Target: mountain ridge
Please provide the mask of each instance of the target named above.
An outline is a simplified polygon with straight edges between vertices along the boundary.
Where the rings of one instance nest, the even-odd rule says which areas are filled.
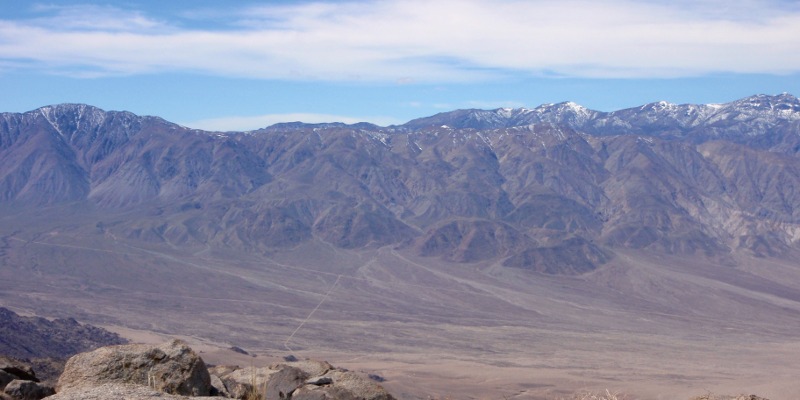
[[[507,127],[515,127],[546,122],[541,116],[572,114],[581,115],[585,120],[593,117],[620,114],[630,114],[633,110],[658,112],[665,110],[681,110],[688,114],[696,113],[696,110],[724,110],[732,108],[756,112],[773,111],[792,120],[800,120],[796,113],[800,113],[800,99],[786,92],[777,95],[757,94],[726,103],[716,103],[700,104],[686,103],[678,104],[665,101],[658,101],[632,107],[607,112],[590,109],[571,101],[565,101],[557,103],[545,103],[533,108],[522,107],[514,108],[504,107],[492,109],[458,109],[439,113],[431,116],[415,118],[399,125],[381,126],[364,121],[350,124],[340,122],[316,123],[306,123],[301,121],[283,122],[245,132],[256,132],[262,130],[290,129],[306,127],[324,128],[337,127],[349,127],[359,129],[385,129],[433,127],[436,122],[427,122],[445,118],[450,118],[473,114],[484,116],[493,115],[498,123],[480,127],[452,124],[451,128],[495,129]],[[38,112],[44,114],[58,113],[72,109],[78,109],[79,116],[87,111],[95,115],[98,113],[119,114],[149,119],[153,118],[167,122],[160,117],[147,115],[137,115],[128,111],[105,110],[92,105],[81,103],[60,103],[39,107],[33,110],[18,113],[2,112],[0,115],[23,115]],[[178,127],[211,133],[241,133],[236,131],[206,131],[169,123]]]
[[[0,154],[7,163],[0,173],[0,202],[27,205],[83,204],[109,210],[141,207],[163,213],[163,221],[129,224],[116,234],[132,238],[269,251],[317,239],[346,249],[391,245],[414,250],[420,254],[463,263],[496,259],[508,265],[538,264],[527,268],[558,273],[544,264],[556,262],[545,254],[566,254],[571,247],[593,269],[609,258],[614,247],[642,249],[717,257],[743,249],[758,254],[780,255],[796,249],[800,220],[800,187],[797,154],[800,144],[800,99],[784,94],[776,96],[757,95],[722,105],[676,105],[660,102],[608,113],[589,110],[569,101],[530,109],[460,110],[411,121],[399,126],[287,123],[249,132],[208,132],[186,128],[163,119],[75,104],[47,106],[22,114],[0,113]]]
[[[495,129],[543,123],[565,124],[574,129],[597,135],[618,134],[649,134],[645,128],[658,131],[659,125],[653,126],[653,120],[670,119],[671,124],[665,128],[690,129],[699,125],[712,124],[721,120],[732,112],[737,112],[739,118],[755,119],[760,117],[768,119],[768,123],[774,123],[782,119],[789,121],[800,121],[800,100],[788,93],[773,96],[760,94],[722,104],[675,104],[664,101],[649,103],[641,106],[606,112],[588,109],[573,102],[568,102],[544,104],[532,109],[527,108],[483,110],[473,109],[452,111],[413,120],[401,126],[411,126],[416,128],[446,125],[454,128]],[[673,135],[665,135],[661,132],[661,136],[670,137]],[[637,123],[644,127],[637,127]]]

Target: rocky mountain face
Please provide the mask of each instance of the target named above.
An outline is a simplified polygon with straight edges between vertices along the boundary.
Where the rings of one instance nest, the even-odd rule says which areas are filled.
[[[74,318],[49,320],[39,317],[23,317],[5,308],[0,307],[0,354],[18,358],[56,358],[65,359],[77,353],[94,349],[102,346],[125,343],[126,341],[119,336],[104,329],[89,325],[78,323]]]
[[[48,320],[40,317],[28,317],[20,316],[8,309],[0,307],[0,365],[3,365],[4,355],[28,361],[36,371],[36,377],[47,382],[54,382],[61,373],[66,359],[78,353],[94,349],[103,346],[126,343],[127,341],[116,334],[95,326],[78,323],[74,318]],[[4,380],[0,376],[0,384]]]
[[[85,222],[93,229],[116,237],[165,243],[176,246],[220,247],[268,253],[318,239],[337,248],[354,249],[387,246],[413,250],[416,254],[461,263],[495,260],[503,266],[553,274],[578,274],[592,270],[612,258],[615,248],[645,249],[721,259],[740,251],[762,256],[782,257],[797,249],[800,228],[800,100],[787,94],[775,96],[754,96],[723,105],[676,105],[663,102],[608,113],[589,110],[573,103],[545,105],[532,109],[460,110],[415,120],[401,126],[381,127],[368,124],[281,124],[252,132],[218,133],[193,130],[160,119],[72,104],[45,107],[22,114],[0,113],[0,202],[4,213],[67,206],[72,214],[91,209],[93,215],[115,215]]]

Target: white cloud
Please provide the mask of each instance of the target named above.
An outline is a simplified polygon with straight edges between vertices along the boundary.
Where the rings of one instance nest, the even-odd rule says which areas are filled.
[[[56,8],[54,16],[25,20],[0,20],[0,63],[78,76],[117,75],[168,72],[192,72],[224,76],[286,80],[373,81],[399,84],[485,80],[514,73],[601,78],[696,76],[711,73],[756,73],[779,74],[800,72],[800,9],[792,3],[754,0],[657,1],[645,3],[629,0],[588,1],[472,0],[374,0],[354,2],[305,2],[253,8],[229,14],[238,20],[215,29],[187,29],[138,14],[100,7],[94,15],[59,24],[81,14],[68,7]]]
[[[525,103],[518,101],[511,100],[491,101],[470,101],[465,104],[467,108],[489,109],[506,108],[519,108],[527,106]]]
[[[42,27],[55,28],[59,30],[78,30],[118,32],[122,31],[139,32],[155,32],[169,30],[169,24],[146,16],[139,11],[125,10],[105,5],[93,5],[89,4],[64,6],[49,4],[39,4],[33,6],[32,10],[43,15],[25,22],[30,25]]]
[[[248,131],[263,128],[277,123],[290,122],[317,123],[323,123],[340,122],[348,124],[353,124],[361,122],[367,122],[382,126],[387,126],[395,124],[400,124],[407,121],[399,121],[390,117],[355,117],[327,114],[305,113],[287,113],[285,114],[271,114],[255,116],[232,116],[208,119],[182,123],[180,124],[191,128],[200,129],[208,131]]]

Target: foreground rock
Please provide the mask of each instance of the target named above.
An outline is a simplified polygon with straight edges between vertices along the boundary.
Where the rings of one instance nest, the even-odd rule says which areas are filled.
[[[39,382],[31,366],[21,361],[5,356],[0,356],[0,389],[4,388],[6,384],[15,379],[25,380]],[[4,383],[2,382],[7,379]]]
[[[208,396],[211,392],[210,377],[204,361],[182,341],[175,340],[168,343],[156,346],[148,345],[125,345],[104,347],[91,352],[79,354],[69,359],[55,389],[60,393],[75,388],[93,388],[107,383],[120,384],[134,384],[149,387],[165,393],[189,396]]]
[[[255,367],[219,366],[207,368],[204,362],[183,342],[177,340],[160,345],[128,345],[104,347],[91,352],[79,354],[70,359],[58,381],[57,394],[47,398],[52,400],[107,399],[119,399],[134,400],[158,398],[163,399],[185,399],[212,396],[251,400],[280,399],[315,400],[395,400],[382,387],[368,378],[352,372],[335,368],[330,363],[305,360],[282,363],[260,368]]]
[[[4,356],[0,356],[0,399],[7,400],[38,400],[51,395],[55,393],[54,389],[48,385],[40,383],[32,367],[25,362]]]
[[[230,367],[212,367],[212,374],[220,373],[219,377],[230,397],[240,399],[283,399],[306,400],[393,400],[394,398],[379,385],[371,380],[356,373],[336,368],[326,362],[305,360],[301,361],[283,363],[261,368],[249,367],[230,371]]]
[[[33,381],[15,380],[8,383],[4,390],[4,393],[13,399],[26,400],[38,400],[56,393],[53,388]]]

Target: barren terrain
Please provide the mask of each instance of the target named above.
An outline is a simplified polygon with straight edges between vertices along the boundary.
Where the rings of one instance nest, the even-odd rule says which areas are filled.
[[[344,367],[376,373],[387,378],[385,385],[400,398],[557,398],[581,389],[610,389],[648,398],[685,398],[710,391],[718,393],[753,392],[772,399],[788,398],[799,390],[797,355],[800,350],[800,270],[790,262],[752,258],[736,260],[736,266],[721,266],[687,257],[647,254],[618,250],[610,262],[596,271],[578,276],[552,276],[485,263],[454,264],[416,256],[389,246],[356,251],[336,248],[317,239],[293,249],[267,254],[237,254],[118,240],[107,232],[85,232],[79,220],[93,217],[51,209],[33,215],[5,215],[2,220],[3,259],[7,265],[29,265],[25,268],[0,270],[1,305],[49,316],[69,316],[108,327],[136,340],[130,329],[162,335],[184,336],[204,345],[210,362],[266,362],[285,355],[325,359]],[[252,358],[221,350],[236,345],[259,356]],[[39,232],[40,226],[63,226],[61,231]]]
[[[210,362],[243,361],[227,349],[235,345],[259,356],[245,361],[266,362],[288,355],[326,359],[338,365],[380,374],[398,398],[558,399],[583,389],[620,391],[645,399],[679,399],[706,393],[755,393],[774,400],[797,397],[800,328],[800,99],[786,93],[776,96],[756,95],[726,104],[706,105],[655,103],[613,112],[592,111],[573,103],[546,104],[533,109],[457,110],[385,128],[369,124],[280,124],[250,132],[203,132],[152,117],[76,104],[49,105],[26,113],[0,113],[0,305],[28,314],[72,318],[113,329],[130,337],[181,336],[204,348]]]

